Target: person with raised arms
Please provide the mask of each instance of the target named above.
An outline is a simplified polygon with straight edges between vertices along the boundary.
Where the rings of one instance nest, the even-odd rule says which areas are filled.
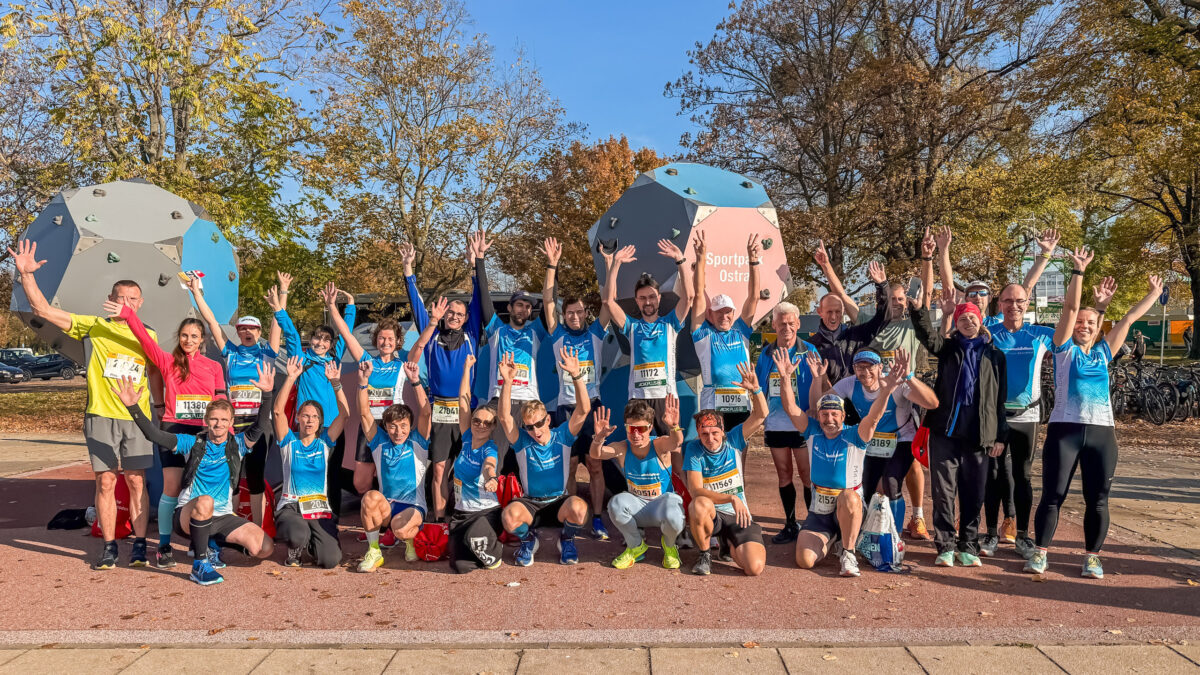
[[[811,505],[811,486],[808,453],[803,433],[793,425],[781,402],[781,375],[775,364],[773,356],[777,351],[786,353],[793,365],[805,359],[809,353],[817,354],[815,346],[799,338],[800,310],[789,302],[781,302],[772,310],[772,326],[776,336],[774,343],[765,346],[759,355],[756,364],[756,375],[767,391],[768,415],[764,424],[763,444],[770,450],[778,481],[778,489],[785,517],[784,527],[771,539],[773,544],[789,544],[797,539],[800,529],[796,519],[797,493],[793,478],[799,477],[803,488],[803,499],[807,510]],[[803,412],[808,410],[808,396],[799,397],[799,392],[808,392],[810,374],[808,368],[797,368],[792,376],[795,380],[792,384],[794,402]]]
[[[425,475],[430,463],[428,436],[430,432],[432,410],[420,379],[419,365],[411,361],[403,362],[403,370],[418,402],[418,413],[401,402],[389,405],[383,412],[380,423],[376,421],[369,405],[370,381],[374,365],[372,359],[360,362],[359,408],[363,434],[370,440],[357,455],[354,482],[356,490],[363,494],[360,510],[363,527],[367,535],[368,549],[358,568],[360,572],[369,572],[383,565],[384,560],[379,542],[379,528],[388,527],[396,538],[405,542],[407,559],[410,563],[418,559],[412,540],[420,530],[427,513]],[[372,478],[379,475],[379,490],[370,489]],[[442,297],[437,306],[444,312],[447,302]],[[402,400],[402,392],[396,392],[396,398]]]
[[[338,539],[337,518],[329,500],[328,463],[333,455],[336,442],[343,432],[348,415],[348,403],[342,388],[340,363],[328,360],[321,370],[335,392],[337,413],[326,425],[327,413],[316,401],[308,400],[297,405],[295,416],[295,432],[289,428],[286,411],[288,395],[304,372],[303,357],[293,356],[287,361],[287,374],[273,406],[273,424],[281,455],[283,476],[282,493],[276,505],[275,520],[278,536],[287,546],[286,567],[300,567],[304,553],[308,553],[317,566],[327,569],[335,568],[341,561],[341,551]]]
[[[125,322],[142,347],[143,352],[163,376],[166,403],[159,426],[168,433],[192,433],[204,426],[204,412],[210,402],[226,396],[226,386],[222,366],[200,353],[206,338],[203,323],[195,318],[184,318],[176,332],[177,344],[170,354],[159,346],[155,338],[141,322],[135,310],[126,304],[108,300],[102,305],[110,320],[117,318]],[[175,567],[175,562],[171,545],[171,517],[177,504],[185,463],[183,456],[159,446],[159,454],[162,466],[163,485],[158,510],[159,541],[156,551],[155,565],[160,568]]]
[[[417,287],[413,269],[416,252],[412,244],[404,243],[400,249],[407,289],[415,324],[421,335],[408,354],[408,361],[416,363],[423,359],[426,367],[432,411],[429,439],[430,471],[430,490],[433,500],[433,521],[445,520],[449,493],[449,466],[461,448],[461,433],[459,427],[459,383],[469,356],[474,363],[481,325],[481,305],[489,304],[478,296],[479,280],[475,281],[475,299],[470,306],[459,300],[449,302],[439,316],[432,320]],[[479,243],[491,246],[474,232],[468,239],[467,258],[477,271],[480,263]],[[467,370],[468,377],[473,377],[473,371]]]
[[[506,351],[498,365],[502,383],[498,412],[500,427],[513,449],[523,494],[510,502],[503,511],[503,523],[505,530],[517,537],[520,543],[514,555],[515,564],[530,566],[539,547],[536,527],[562,523],[558,544],[561,564],[569,565],[578,563],[578,554],[574,539],[587,521],[587,504],[580,497],[567,495],[567,482],[574,479],[569,473],[573,443],[591,409],[577,353],[566,346],[559,353],[559,368],[569,373],[575,389],[577,404],[568,420],[552,428],[549,414],[542,402],[537,400],[523,402],[517,417],[521,422],[519,429],[513,422],[511,393],[513,384],[521,372],[512,353]]]
[[[179,536],[190,539],[194,558],[189,579],[203,586],[223,582],[223,576],[215,570],[226,565],[214,554],[220,546],[210,539],[242,547],[252,558],[267,559],[274,550],[273,540],[257,525],[234,514],[232,501],[237,489],[241,463],[255,441],[265,433],[270,422],[269,408],[264,406],[260,411],[256,425],[240,433],[233,433],[234,410],[231,404],[225,399],[214,400],[206,407],[203,426],[196,434],[170,433],[159,428],[147,417],[141,406],[142,387],[133,376],[116,377],[120,386],[110,388],[127,410],[138,430],[151,442],[185,457],[186,462],[178,504],[172,516],[173,529]],[[254,384],[262,391],[264,403],[269,404],[274,383],[274,367],[264,363]]]
[[[864,323],[855,325],[843,323],[843,314],[851,315],[852,320],[857,317],[857,309],[851,314],[846,303],[847,296],[844,291],[831,291],[820,298],[817,305],[817,313],[821,320],[817,330],[810,334],[809,339],[828,366],[830,379],[837,381],[852,373],[852,357],[859,349],[873,341],[887,320],[888,297],[885,271],[882,265],[872,260],[868,266],[868,275],[876,290],[876,309],[874,315]],[[814,255],[824,273],[831,288],[841,288],[841,283],[828,259],[822,242],[818,242],[818,248]]]
[[[1035,515],[1036,548],[1026,563],[1023,571],[1041,574],[1048,568],[1048,548],[1054,538],[1060,508],[1066,497],[1076,470],[1080,472],[1085,506],[1083,519],[1085,554],[1081,575],[1085,578],[1102,579],[1103,569],[1099,554],[1109,527],[1108,500],[1118,456],[1118,448],[1112,412],[1108,366],[1114,350],[1123,344],[1131,326],[1151,308],[1162,294],[1163,282],[1158,275],[1150,275],[1148,293],[1100,338],[1103,315],[1098,309],[1079,307],[1084,272],[1095,255],[1089,250],[1078,247],[1071,256],[1073,265],[1061,315],[1053,336],[1055,367],[1055,404],[1048,422],[1043,450],[1042,496]]]
[[[549,335],[549,355],[550,359],[564,348],[573,349],[577,355],[592,410],[599,406],[600,364],[604,340],[610,319],[608,310],[602,305],[598,318],[590,324],[586,322],[588,311],[581,297],[574,296],[563,298],[562,321],[558,321],[555,298],[557,266],[563,249],[556,238],[548,238],[543,242],[547,261],[543,295],[544,317]],[[601,463],[588,454],[593,434],[592,418],[588,415],[573,444],[567,494],[575,495],[577,467],[581,460],[586,462],[589,476],[589,496],[593,516],[591,528],[593,537],[606,541],[609,536],[601,517],[604,506],[605,484]],[[559,369],[558,393],[551,405],[554,412],[553,424],[560,425],[569,419],[576,407],[575,388],[570,372]],[[605,254],[606,260],[612,256]]]
[[[112,390],[112,383],[131,376],[140,393],[136,405],[144,416],[150,416],[150,395],[144,384],[152,369],[140,344],[124,321],[69,313],[51,305],[38,286],[34,275],[47,261],[37,259],[37,242],[22,239],[15,250],[8,248],[33,316],[58,328],[70,338],[88,342],[90,354],[86,370],[87,404],[84,415],[83,432],[95,481],[94,501],[104,545],[92,568],[98,570],[112,569],[117,563],[116,522],[118,512],[115,491],[120,469],[129,490],[129,516],[135,538],[130,560],[131,567],[148,565],[145,537],[148,523],[148,495],[145,489],[145,471],[153,467],[153,446],[137,428],[124,403]],[[112,285],[108,300],[139,309],[143,300],[140,286],[134,280],[121,280]]]
[[[796,542],[796,562],[800,568],[811,569],[831,552],[831,547],[840,540],[842,549],[839,555],[841,576],[856,577],[860,575],[855,550],[864,510],[862,478],[866,450],[874,436],[875,428],[885,413],[889,399],[902,378],[897,368],[881,379],[876,399],[858,425],[846,426],[844,402],[838,394],[821,395],[827,385],[828,363],[820,360],[816,354],[809,354],[806,360],[811,377],[808,413],[803,412],[795,403],[795,396],[791,389],[793,372],[797,367],[784,351],[775,351],[772,356],[781,375],[781,402],[796,428],[804,427],[814,485],[813,503]]]
[[[600,460],[613,459],[620,465],[626,481],[627,491],[614,495],[608,506],[610,519],[622,535],[626,548],[611,564],[618,569],[626,569],[643,558],[648,548],[642,529],[649,527],[658,527],[662,534],[663,568],[679,569],[680,560],[676,542],[686,523],[682,497],[674,491],[672,483],[673,455],[678,454],[684,437],[683,428],[679,426],[679,399],[669,394],[664,401],[664,411],[661,418],[671,432],[669,436],[655,437],[653,430],[657,415],[648,400],[636,398],[626,404],[623,414],[627,440],[608,446],[604,442],[617,428],[611,424],[611,411],[603,406],[597,409],[594,420],[595,435],[589,453]]]
[[[724,417],[716,409],[703,409],[694,415],[698,438],[687,442],[683,448],[686,483],[692,497],[688,513],[693,538],[700,548],[699,557],[691,570],[695,575],[711,574],[712,557],[709,548],[712,536],[718,536],[730,551],[733,562],[748,576],[759,576],[765,565],[766,550],[763,543],[761,526],[752,519],[745,496],[744,459],[748,446],[748,438],[754,435],[762,425],[768,414],[767,401],[754,370],[745,362],[736,365],[741,377],[739,384],[750,396],[751,410],[748,419],[726,432]]]
[[[225,377],[228,388],[228,397],[235,410],[235,431],[243,431],[256,423],[261,404],[261,392],[253,383],[258,367],[264,363],[274,363],[278,355],[282,334],[277,320],[272,319],[268,341],[262,341],[262,322],[254,316],[244,315],[238,319],[235,328],[238,338],[237,342],[226,339],[221,325],[206,302],[199,277],[189,275],[187,285],[200,316],[208,327],[214,342],[225,360]],[[261,527],[265,511],[265,466],[272,435],[265,434],[255,442],[243,465],[250,497],[252,520]],[[277,272],[278,285],[272,287],[268,293],[274,303],[286,306],[286,299],[292,278],[290,274]],[[159,517],[163,516],[164,509],[160,500]]]
[[[703,385],[698,402],[698,409],[715,409],[723,416],[723,428],[733,429],[747,419],[750,413],[749,395],[739,387],[741,364],[749,365],[749,340],[759,300],[759,272],[761,248],[758,241],[758,235],[752,233],[747,240],[748,282],[747,295],[736,318],[733,298],[724,294],[718,294],[709,301],[706,294],[706,246],[705,231],[699,230],[695,234],[694,299],[691,309],[689,327],[700,365]]]
[[[498,538],[503,529],[500,506],[497,495],[498,485],[498,450],[492,437],[498,418],[495,410],[486,404],[471,411],[471,372],[476,360],[468,355],[461,379],[459,404],[460,432],[464,443],[453,464],[453,486],[455,498],[455,510],[450,522],[449,543],[449,559],[451,568],[457,573],[465,573],[482,568],[492,570],[502,565],[503,545]]]
[[[682,251],[673,243],[663,238],[658,243],[659,254],[672,259],[676,265],[678,300],[673,312],[660,316],[660,301],[659,282],[648,274],[641,275],[635,284],[634,298],[640,315],[628,317],[617,301],[617,283],[620,267],[624,264],[637,261],[635,246],[626,246],[613,254],[604,288],[604,304],[611,315],[614,325],[630,342],[629,398],[646,402],[654,412],[652,424],[658,436],[666,436],[671,426],[664,421],[667,398],[677,395],[676,380],[676,340],[693,301],[692,276],[683,268],[685,261]]]

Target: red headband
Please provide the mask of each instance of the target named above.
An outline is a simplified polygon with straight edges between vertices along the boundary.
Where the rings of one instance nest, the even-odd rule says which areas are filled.
[[[982,314],[977,305],[968,302],[957,305],[954,312],[953,317],[955,323],[962,315],[967,313],[975,315],[981,324],[983,320]]]
[[[697,421],[697,429],[704,427],[714,427],[723,430],[723,419],[717,415],[712,413],[707,413],[700,416]]]

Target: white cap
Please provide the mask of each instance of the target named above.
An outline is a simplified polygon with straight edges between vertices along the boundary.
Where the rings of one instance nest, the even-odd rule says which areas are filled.
[[[968,290],[972,288],[985,288],[990,289],[990,285],[986,282],[981,280],[976,280],[967,284],[964,288],[964,290]]]
[[[261,329],[261,322],[256,317],[250,316],[244,316],[239,319],[235,325],[235,327],[239,327],[243,326],[257,328]]]
[[[710,309],[715,312],[727,309],[735,309],[735,305],[733,300],[728,294],[720,294],[712,298],[710,305]]]

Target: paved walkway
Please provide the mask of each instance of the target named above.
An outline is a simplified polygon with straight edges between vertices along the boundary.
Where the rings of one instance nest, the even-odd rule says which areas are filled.
[[[135,648],[70,649],[46,648],[0,651],[0,674],[38,672],[73,673],[210,673],[216,671],[226,674],[365,673],[517,673],[521,675],[604,672],[637,675],[644,673],[698,675],[706,674],[831,672],[920,673],[963,675],[977,673],[1104,673],[1143,672],[1179,673],[1200,671],[1200,645],[1062,645],[978,646],[961,645],[807,648],[740,646],[705,648],[488,649],[401,649]]]

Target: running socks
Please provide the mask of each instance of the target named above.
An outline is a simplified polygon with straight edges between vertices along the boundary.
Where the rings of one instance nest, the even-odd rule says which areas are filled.
[[[573,540],[578,535],[584,524],[576,524],[564,521],[562,526],[561,539],[566,540]]]
[[[212,522],[211,518],[200,521],[193,518],[190,522],[190,534],[193,552],[195,560],[207,559],[208,554]]]
[[[924,519],[923,506],[914,507],[914,512],[913,517],[919,519]]]
[[[378,550],[380,546],[379,542],[380,536],[378,529],[374,529],[365,533],[369,544],[369,548]]]
[[[785,485],[778,488],[781,501],[783,505],[786,522],[793,522],[797,519],[795,518],[797,492],[793,483],[790,482]],[[806,503],[808,499],[807,488],[806,489]]]
[[[513,530],[512,534],[522,541],[526,540],[529,537],[530,531],[529,525],[523,523]]]
[[[157,512],[157,521],[159,537],[159,547],[165,547],[170,545],[172,532],[173,516],[178,503],[178,496],[173,497],[163,494],[160,499]]]

